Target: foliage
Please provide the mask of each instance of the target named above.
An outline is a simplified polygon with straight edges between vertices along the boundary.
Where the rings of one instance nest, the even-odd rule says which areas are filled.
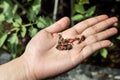
[[[116,37],[118,38],[116,39],[120,40],[120,35]]]
[[[11,54],[12,58],[14,58],[21,54],[25,47],[24,48],[25,44],[25,40],[26,41],[28,37],[32,37],[40,30],[52,24],[54,21],[49,17],[48,16],[44,17],[44,15],[39,15],[41,11],[41,5],[42,0],[23,0],[19,2],[16,0],[10,1],[12,0],[0,0],[0,47],[5,50],[9,52]],[[28,5],[27,7],[25,6]],[[22,4],[23,2],[23,6]]]
[[[79,0],[78,3],[84,5],[85,4],[89,4],[90,3],[89,0]]]
[[[95,13],[96,7],[97,6],[93,6],[89,8],[86,10],[85,9],[84,4],[89,4],[89,0],[79,0],[79,1],[76,5],[75,3],[74,10],[74,14],[72,18],[73,21],[80,21],[90,17]]]
[[[104,58],[107,58],[108,54],[108,50],[105,48],[103,48],[99,50],[94,53],[93,56],[95,56],[99,54]]]

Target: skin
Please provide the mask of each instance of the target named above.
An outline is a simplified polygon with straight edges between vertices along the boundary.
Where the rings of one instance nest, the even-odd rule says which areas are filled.
[[[107,38],[112,36],[116,34],[117,33],[117,29],[112,27],[113,28],[109,28],[110,26],[118,21],[116,17],[112,17],[110,18],[106,15],[101,15],[83,21],[68,29],[65,29],[69,26],[70,22],[69,18],[67,17],[65,17],[61,19],[52,25],[42,30],[35,35],[30,41],[26,47],[25,51],[24,51],[23,55],[18,58],[0,66],[0,72],[1,80],[42,80],[59,74],[69,70],[73,68],[79,64],[85,59],[95,52],[95,51],[100,49],[106,47],[110,46],[111,43]],[[86,38],[82,43],[78,44],[77,43],[79,42],[75,41],[73,44],[73,48],[70,50],[63,50],[63,51],[56,49],[56,46],[58,42],[59,34],[59,33],[62,34],[63,38],[70,38],[81,37],[83,34]]]

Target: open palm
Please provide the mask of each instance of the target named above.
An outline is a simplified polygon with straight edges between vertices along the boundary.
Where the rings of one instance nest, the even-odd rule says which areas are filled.
[[[30,73],[31,72],[33,72],[29,75],[33,76],[34,79],[42,79],[56,75],[66,71],[76,66],[82,61],[89,56],[94,52],[99,49],[106,47],[107,47],[110,45],[110,41],[105,39],[117,33],[117,29],[116,28],[112,28],[108,29],[107,28],[117,21],[116,17],[108,18],[108,16],[104,15],[103,15],[88,19],[79,23],[72,27],[68,29],[66,29],[69,24],[70,20],[66,17],[65,17],[58,21],[54,24],[42,30],[35,35],[28,44],[25,51],[23,55],[23,57],[26,57],[26,64],[28,65]],[[56,49],[59,37],[59,33],[60,34],[66,39],[67,38],[73,38],[80,37],[83,35],[87,38],[81,43],[79,45],[77,41],[74,41],[72,45],[74,47],[70,50],[60,50]]]

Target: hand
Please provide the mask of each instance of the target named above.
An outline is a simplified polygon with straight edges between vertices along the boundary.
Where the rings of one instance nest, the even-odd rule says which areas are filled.
[[[76,66],[86,58],[96,51],[102,48],[107,47],[109,46],[111,42],[108,40],[104,40],[107,38],[116,34],[117,33],[117,29],[115,28],[109,28],[109,26],[110,26],[116,22],[117,22],[117,18],[115,17],[108,18],[108,16],[106,15],[99,15],[101,16],[94,17],[81,22],[70,28],[66,30],[65,30],[69,24],[70,22],[68,18],[66,17],[65,17],[58,21],[54,24],[42,30],[35,35],[28,44],[24,53],[21,57],[25,61],[24,63],[26,64],[28,73],[26,74],[32,77],[30,78],[34,80],[40,79],[43,79],[59,74],[68,70]],[[82,43],[78,44],[77,45],[77,41],[76,40],[73,44],[73,48],[70,50],[60,50],[56,49],[56,46],[58,42],[59,36],[59,32],[63,37],[64,38],[72,38],[79,37],[83,34],[86,38]],[[110,29],[107,29],[108,28]]]

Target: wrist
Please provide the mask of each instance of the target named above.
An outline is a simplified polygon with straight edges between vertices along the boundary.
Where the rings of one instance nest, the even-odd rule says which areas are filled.
[[[24,64],[24,59],[23,61],[21,57],[20,57],[18,58],[17,58],[7,63],[0,66],[0,72],[1,80],[31,80],[29,79],[28,78],[26,71],[27,72],[26,66]]]
[[[22,55],[23,56],[19,57],[19,61],[20,60],[22,64],[25,77],[26,80],[36,80],[34,77],[33,72],[31,72],[30,67],[28,62],[27,57]]]

